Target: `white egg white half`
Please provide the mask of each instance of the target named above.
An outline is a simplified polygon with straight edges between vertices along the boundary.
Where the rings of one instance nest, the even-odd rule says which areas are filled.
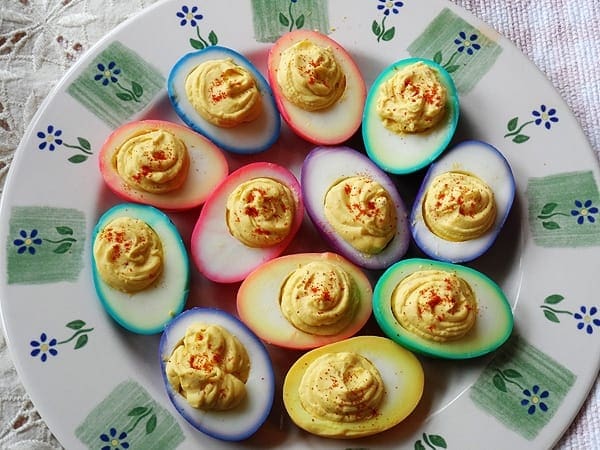
[[[380,269],[388,266],[402,257],[407,250],[410,238],[407,210],[392,180],[365,155],[349,147],[340,146],[336,147],[317,147],[311,151],[304,162],[301,173],[302,192],[306,209],[312,221],[325,239],[338,251],[344,256],[359,266],[370,269]],[[325,216],[324,210],[325,198],[328,191],[334,184],[346,178],[359,175],[367,177],[380,183],[388,192],[394,201],[397,214],[397,227],[396,234],[384,249],[378,254],[370,255],[357,250],[338,234]]]
[[[512,333],[514,321],[510,305],[501,288],[491,279],[484,274],[472,268],[446,262],[417,258],[401,260],[385,271],[375,285],[373,297],[373,314],[382,331],[391,339],[412,351],[429,356],[450,359],[464,359],[478,357],[493,351],[503,344]],[[397,320],[393,312],[391,303],[394,290],[402,280],[414,272],[433,269],[454,273],[465,280],[473,289],[478,305],[478,314],[473,328],[461,339],[445,342],[432,341],[421,337],[405,329]]]
[[[179,233],[175,226],[166,215],[152,206],[125,203],[116,205],[104,213],[98,221],[92,235],[92,246],[97,236],[111,220],[121,217],[133,217],[144,221],[157,233],[162,243],[164,258],[163,271],[158,280],[148,288],[134,293],[126,293],[109,286],[100,276],[92,253],[92,272],[95,289],[102,304],[111,317],[124,328],[137,334],[155,334],[161,332],[172,319],[183,310],[188,295],[190,276],[188,255]]]
[[[504,223],[510,211],[515,196],[515,182],[511,167],[505,157],[494,147],[482,141],[470,140],[461,143],[449,150],[431,166],[425,176],[412,208],[410,220],[411,232],[418,247],[431,258],[451,262],[466,262],[474,259],[485,253],[494,242]],[[477,238],[460,242],[454,242],[439,237],[430,230],[423,217],[423,203],[429,185],[436,176],[451,171],[467,172],[476,176],[485,182],[493,190],[497,210],[495,222],[485,234]]]
[[[186,125],[210,139],[218,146],[234,153],[248,154],[257,153],[268,149],[276,141],[279,136],[281,125],[281,119],[270,86],[264,77],[258,70],[246,57],[235,51],[226,47],[212,46],[198,51],[189,53],[180,58],[171,69],[167,82],[167,92],[173,108]],[[205,120],[196,110],[187,97],[185,89],[185,81],[189,73],[198,65],[206,61],[230,58],[238,65],[248,70],[253,76],[256,82],[262,98],[263,111],[257,119],[231,128],[219,127]]]
[[[445,149],[453,137],[457,127],[459,115],[459,108],[458,95],[452,78],[443,68],[432,61],[419,58],[408,58],[394,63],[383,70],[370,87],[365,104],[362,125],[362,132],[367,154],[377,165],[387,172],[395,174],[405,174],[414,172],[425,167],[436,159]],[[440,80],[448,90],[447,111],[444,119],[431,129],[421,133],[409,133],[397,134],[385,127],[377,111],[377,99],[380,86],[393,76],[400,69],[416,62],[422,62],[434,68],[440,75]]]
[[[172,321],[162,334],[159,349],[159,354],[162,376],[169,398],[179,413],[193,426],[200,431],[215,438],[230,441],[238,441],[248,438],[258,430],[270,413],[274,397],[275,379],[270,357],[263,343],[243,323],[233,316],[221,310],[209,308],[193,308],[183,312]],[[188,327],[195,323],[201,323],[209,325],[220,325],[236,337],[245,347],[250,360],[250,371],[246,385],[246,398],[235,408],[225,411],[207,411],[192,407],[183,396],[173,389],[166,376],[166,362],[185,334]]]

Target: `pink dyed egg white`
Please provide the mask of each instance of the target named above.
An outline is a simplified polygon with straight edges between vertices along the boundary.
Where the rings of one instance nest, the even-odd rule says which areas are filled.
[[[268,58],[268,77],[280,114],[291,129],[300,137],[315,144],[330,145],[340,144],[352,136],[360,127],[366,94],[366,86],[360,70],[350,54],[338,42],[319,32],[307,30],[296,30],[285,34],[278,39],[270,50]],[[282,53],[288,48],[303,40],[307,40],[321,47],[332,49],[337,62],[341,67],[346,77],[346,88],[340,99],[333,105],[323,110],[307,111],[297,106],[286,99],[277,80],[277,74]]]
[[[301,170],[301,177],[302,193],[308,215],[324,239],[338,252],[354,263],[364,268],[371,269],[383,269],[400,259],[407,251],[410,239],[410,231],[407,216],[407,210],[392,179],[382,170],[375,165],[366,155],[346,146],[336,147],[316,147],[306,157]],[[395,203],[397,217],[397,225],[395,235],[385,248],[379,253],[372,255],[357,250],[339,235],[327,219],[324,211],[325,197],[330,187],[335,183],[343,179],[358,175],[365,176],[380,183],[387,191]]]
[[[299,229],[303,220],[304,208],[300,185],[293,173],[283,166],[268,162],[255,162],[243,166],[230,174],[213,192],[204,205],[192,232],[190,253],[197,268],[205,277],[215,282],[232,283],[241,281],[253,270],[261,264],[280,255],[291,242]],[[229,196],[241,183],[259,177],[270,178],[280,182],[289,188],[295,201],[295,209],[293,221],[290,231],[286,238],[278,244],[268,247],[259,248],[247,246],[231,234],[226,220],[227,200]]]
[[[144,120],[127,123],[116,129],[107,139],[100,150],[99,159],[99,169],[106,184],[110,190],[123,199],[132,202],[150,205],[160,209],[170,211],[186,210],[202,205],[212,191],[228,174],[229,168],[223,152],[208,139],[186,127],[172,122],[159,120]],[[165,193],[151,193],[127,183],[117,172],[115,157],[117,151],[121,145],[133,136],[145,131],[165,130],[175,135],[183,141],[188,151],[190,162],[186,180],[183,185],[176,190]]]
[[[237,293],[237,311],[242,321],[264,341],[281,347],[297,349],[310,349],[351,337],[361,329],[371,316],[372,306],[372,288],[369,280],[360,268],[338,254],[326,252],[324,253],[300,253],[281,256],[263,264],[251,273],[242,283]],[[322,262],[334,265],[350,275],[353,284],[356,304],[351,321],[345,328],[336,334],[322,335],[313,334],[296,328],[283,314],[280,307],[280,294],[282,287],[289,275],[297,269],[312,262]]]

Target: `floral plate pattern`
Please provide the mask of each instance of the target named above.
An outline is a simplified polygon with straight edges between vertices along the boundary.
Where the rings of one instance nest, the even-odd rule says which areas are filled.
[[[356,441],[323,440],[298,430],[277,401],[264,426],[246,444],[252,447],[375,448],[439,449],[490,448],[501,442],[502,448],[550,448],[575,416],[597,374],[600,357],[600,303],[586,291],[599,270],[597,254],[600,243],[600,214],[599,171],[596,160],[577,123],[547,80],[506,40],[474,17],[442,0],[416,1],[367,0],[350,4],[341,0],[205,0],[201,2],[166,0],[155,5],[110,33],[67,74],[31,123],[12,164],[0,213],[0,236],[6,249],[0,260],[0,306],[11,352],[22,380],[50,428],[66,448],[190,448],[235,446],[211,440],[186,424],[173,409],[164,393],[157,358],[158,336],[134,336],[114,325],[97,301],[91,284],[89,236],[99,214],[119,201],[104,186],[97,168],[97,152],[110,132],[125,121],[149,118],[177,121],[165,94],[165,79],[173,63],[184,53],[215,45],[228,46],[246,55],[265,74],[267,49],[279,36],[293,29],[317,29],[337,40],[353,54],[368,84],[393,60],[411,56],[427,57],[446,67],[461,94],[461,120],[455,141],[478,138],[494,145],[508,158],[517,179],[517,197],[513,211],[494,248],[471,264],[497,281],[510,299],[516,319],[514,336],[500,350],[486,358],[461,365],[423,358],[427,392],[414,413],[404,423],[380,435]],[[211,306],[234,312],[235,287],[212,284],[195,272],[187,306]],[[280,140],[260,157],[289,166],[296,174],[311,145],[297,138],[284,126]],[[269,348],[280,380],[297,354]],[[199,211],[170,215],[187,239]],[[325,244],[300,237],[293,250],[321,251]],[[524,75],[520,84],[505,85],[517,64]],[[231,170],[248,161],[228,155]]]

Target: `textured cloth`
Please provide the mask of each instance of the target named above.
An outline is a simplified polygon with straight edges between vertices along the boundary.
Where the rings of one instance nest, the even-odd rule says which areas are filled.
[[[2,0],[0,11],[0,191],[15,150],[34,114],[51,89],[64,74],[96,41],[122,21],[156,0]],[[600,56],[600,0],[450,0],[470,11],[509,39],[528,56],[551,81],[577,117],[594,150],[600,155],[600,71],[597,66]],[[4,338],[0,332],[0,449],[57,449],[61,447],[40,418],[19,381],[8,352]],[[597,381],[582,409],[556,448],[590,450],[600,448],[600,395]]]

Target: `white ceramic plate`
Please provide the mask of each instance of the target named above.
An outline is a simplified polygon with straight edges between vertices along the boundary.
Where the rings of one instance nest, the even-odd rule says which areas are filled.
[[[118,201],[103,185],[95,160],[103,140],[120,123],[140,118],[176,119],[163,88],[169,69],[181,55],[195,48],[219,43],[245,54],[264,73],[270,43],[289,28],[317,28],[340,42],[355,57],[368,84],[393,60],[411,56],[431,57],[451,71],[461,95],[461,117],[455,141],[479,138],[499,148],[509,160],[517,180],[517,197],[511,216],[494,247],[472,265],[499,282],[514,307],[516,337],[497,353],[485,359],[458,363],[424,359],[427,389],[419,406],[406,422],[378,436],[351,442],[324,440],[299,431],[282,410],[280,388],[285,369],[300,353],[270,348],[279,384],[275,404],[266,424],[245,444],[254,447],[374,448],[385,446],[408,448],[549,448],[556,442],[577,413],[597,375],[600,358],[600,306],[592,288],[599,268],[600,225],[597,162],[574,117],[546,79],[507,41],[471,15],[443,1],[398,1],[254,0],[250,2],[209,0],[197,3],[168,1],[159,3],[118,28],[87,53],[63,79],[37,113],[13,161],[2,204],[0,230],[5,250],[0,260],[2,317],[11,353],[26,389],[49,426],[66,448],[116,446],[112,448],[200,448],[224,445],[199,433],[178,416],[163,389],[157,356],[158,336],[132,336],[109,319],[93,292],[90,270],[90,232],[100,214]],[[229,155],[231,170],[256,158],[287,164],[296,174],[310,146],[285,129],[272,149],[255,157]],[[233,312],[236,286],[216,286],[195,273],[188,306],[215,306]],[[325,249],[308,225],[289,251]],[[187,242],[198,210],[171,215]],[[408,203],[420,179],[418,175],[397,178]],[[349,145],[361,146],[360,136]]]

